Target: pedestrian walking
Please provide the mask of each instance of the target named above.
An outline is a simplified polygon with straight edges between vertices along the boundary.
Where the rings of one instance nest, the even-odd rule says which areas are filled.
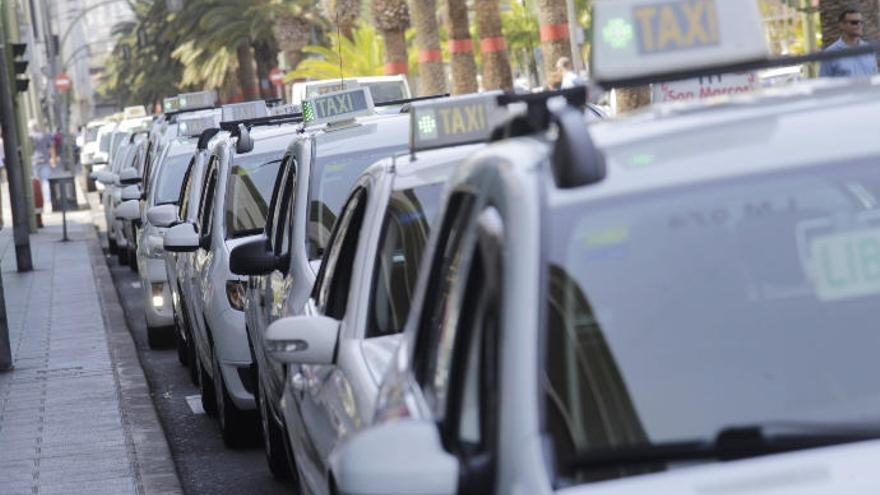
[[[872,76],[878,74],[877,56],[873,53],[858,56],[836,59],[823,62],[820,69],[820,77],[839,77]],[[840,38],[825,50],[827,51],[836,51],[868,45],[863,39],[864,21],[862,14],[856,8],[847,8],[840,15],[838,19],[842,34]]]
[[[571,60],[567,57],[560,57],[556,64],[556,68],[561,76],[561,88],[566,89],[585,84],[584,80],[574,71]]]
[[[39,179],[44,199],[49,197],[48,190],[49,186],[48,181],[52,174],[57,162],[53,135],[42,131],[37,121],[33,119],[28,122],[29,136],[32,146],[32,150],[31,161],[35,178]]]

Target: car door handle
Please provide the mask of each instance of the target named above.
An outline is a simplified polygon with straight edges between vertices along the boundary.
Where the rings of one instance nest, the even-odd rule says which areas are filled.
[[[295,391],[299,392],[303,392],[306,387],[306,380],[302,373],[298,372],[294,372],[291,377],[291,386]]]

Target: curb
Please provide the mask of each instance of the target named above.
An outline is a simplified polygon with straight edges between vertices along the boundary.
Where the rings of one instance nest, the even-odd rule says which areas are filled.
[[[94,271],[110,353],[114,366],[114,374],[117,384],[120,401],[120,410],[135,474],[138,492],[143,495],[184,494],[165,434],[158,417],[133,339],[130,333],[118,295],[95,230],[86,226],[86,240]]]

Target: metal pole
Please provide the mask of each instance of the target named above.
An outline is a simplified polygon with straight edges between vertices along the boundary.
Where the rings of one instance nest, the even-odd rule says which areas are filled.
[[[10,196],[13,218],[13,233],[16,255],[17,268],[19,272],[30,272],[33,268],[30,245],[26,203],[23,188],[22,170],[19,154],[18,135],[15,117],[15,110],[12,98],[9,66],[6,59],[6,39],[2,24],[0,22],[0,39],[3,43],[3,48],[0,52],[0,113],[2,113],[2,127]]]
[[[0,372],[13,370],[13,363],[11,345],[9,337],[9,330],[2,279],[2,273],[0,273]]]

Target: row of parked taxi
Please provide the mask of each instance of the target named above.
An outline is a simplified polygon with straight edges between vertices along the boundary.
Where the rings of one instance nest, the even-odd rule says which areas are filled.
[[[875,493],[880,483],[874,464],[880,453],[880,393],[876,309],[880,300],[880,141],[875,138],[880,92],[875,80],[837,82],[815,81],[738,98],[651,108],[632,116],[606,120],[587,101],[587,88],[524,95],[484,94],[374,102],[369,88],[355,86],[305,99],[297,110],[254,102],[216,107],[212,93],[183,94],[166,100],[164,114],[132,128],[107,170],[94,173],[104,189],[112,248],[123,250],[141,275],[151,346],[173,342],[199,388],[205,412],[217,417],[226,444],[238,446],[259,427],[271,472],[306,493],[394,494],[575,493]],[[686,72],[718,74],[707,62],[739,67],[766,62],[752,28],[761,18],[756,5],[700,1],[596,0],[593,76],[612,87]],[[638,49],[655,32],[639,9],[673,9],[659,18],[714,29],[715,37],[684,36],[659,53]]]

